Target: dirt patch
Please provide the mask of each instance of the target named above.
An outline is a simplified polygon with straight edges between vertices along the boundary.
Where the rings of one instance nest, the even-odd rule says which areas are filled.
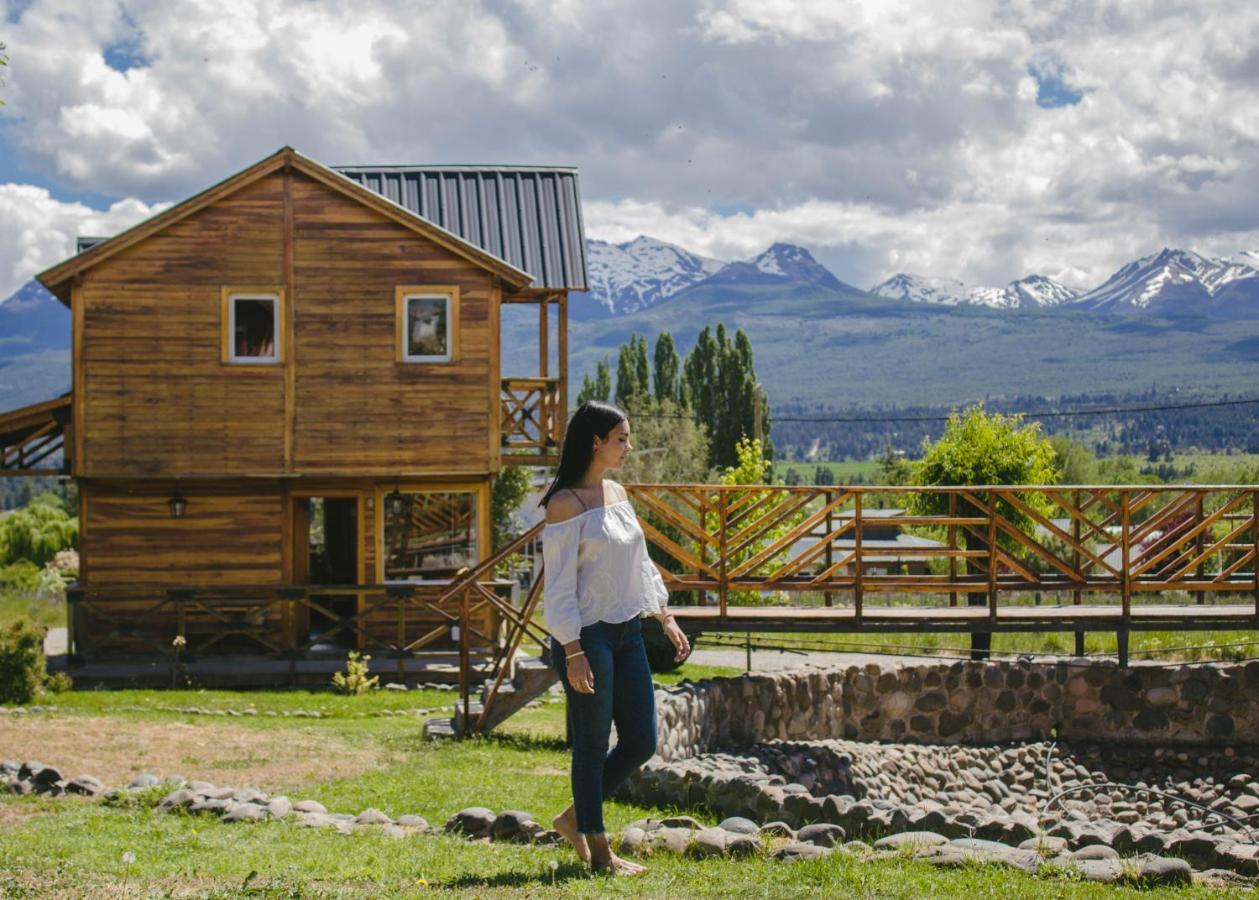
[[[228,785],[254,787],[270,791],[282,790],[308,783],[347,777],[381,766],[385,755],[375,748],[351,745],[335,737],[289,729],[278,731],[243,727],[217,722],[210,723],[129,721],[116,718],[84,716],[62,717],[32,716],[0,722],[0,757],[19,760],[36,759],[61,770],[67,777],[92,774],[111,787],[124,786],[138,773],[147,772],[163,776],[177,774]]]

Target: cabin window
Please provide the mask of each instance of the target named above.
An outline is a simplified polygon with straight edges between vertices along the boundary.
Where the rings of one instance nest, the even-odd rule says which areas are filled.
[[[402,491],[386,494],[383,499],[384,576],[386,581],[420,581],[450,579],[459,569],[478,563],[477,493],[470,491],[456,492]]]
[[[257,292],[225,292],[225,360],[232,363],[245,364],[261,364],[276,363],[281,360],[280,338],[282,315],[281,295],[277,293]]]
[[[402,287],[397,291],[398,343],[398,361],[403,362],[450,362],[455,360],[458,338],[458,289],[451,287]]]

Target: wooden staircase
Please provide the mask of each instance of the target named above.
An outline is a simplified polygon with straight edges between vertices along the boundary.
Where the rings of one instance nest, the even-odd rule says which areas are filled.
[[[518,656],[513,662],[511,680],[504,680],[498,687],[487,714],[485,714],[487,700],[494,689],[496,679],[487,679],[483,684],[479,699],[469,701],[466,718],[462,702],[456,702],[453,716],[429,718],[424,724],[425,739],[460,737],[472,733],[486,733],[534,700],[547,693],[558,680],[555,670],[540,657]]]

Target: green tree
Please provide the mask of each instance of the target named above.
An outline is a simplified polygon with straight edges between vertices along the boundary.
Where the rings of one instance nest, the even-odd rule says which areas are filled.
[[[700,484],[709,482],[708,457],[708,437],[704,427],[687,416],[675,400],[666,398],[647,401],[631,414],[631,442],[635,449],[629,456],[618,479],[627,483],[655,483]]]
[[[514,535],[513,522],[513,515],[530,491],[530,469],[525,466],[504,466],[494,480],[491,493],[491,511],[493,544],[494,552],[508,544]]]
[[[818,465],[814,473],[813,484],[817,486],[835,485],[835,479],[831,469],[827,466],[823,465]]]
[[[911,462],[905,458],[904,454],[896,450],[889,441],[885,446],[882,453],[878,458],[878,462],[880,474],[879,479],[881,484],[892,486],[897,486],[909,484],[913,476],[913,467]]]
[[[772,462],[766,459],[760,442],[753,438],[743,438],[736,442],[736,463],[721,472],[717,482],[723,485],[760,485],[769,482]],[[726,560],[728,568],[733,568],[784,536],[808,515],[807,510],[801,510],[787,517]],[[730,594],[728,601],[734,604],[758,604],[763,601],[757,591],[737,591]],[[749,499],[745,508],[757,509],[766,498],[771,509],[775,504],[773,495],[783,493],[780,488],[772,491],[753,492],[756,496]],[[754,570],[758,574],[768,574],[781,565],[781,561],[772,558]],[[716,514],[708,514],[707,526],[710,533],[717,527]]]
[[[1021,415],[988,414],[980,404],[949,416],[943,433],[938,441],[923,440],[923,456],[913,467],[912,484],[928,486],[1055,484],[1059,476],[1053,444],[1041,434],[1039,423],[1025,424]],[[947,515],[949,511],[948,497],[940,493],[916,493],[909,496],[907,506],[911,515]],[[1031,532],[1031,521],[1018,509],[1003,500],[997,502],[997,515],[1027,532]],[[961,527],[958,538],[965,549],[990,552],[986,535]],[[990,646],[990,634],[975,634],[972,638],[972,659],[986,659]],[[988,511],[958,498],[956,512],[959,517],[984,517]],[[971,574],[984,574],[988,562],[981,557],[965,560]],[[968,605],[987,605],[987,593],[969,593]],[[1046,510],[1045,499],[1032,495],[1024,498],[1030,506]],[[990,502],[986,492],[976,491],[975,496],[985,504]]]
[[[635,410],[644,401],[650,398],[650,365],[648,359],[646,338],[633,333],[626,343],[622,344],[618,351],[617,360],[617,377],[615,401],[618,406],[627,411]]]
[[[680,360],[671,334],[665,330],[657,336],[654,354],[654,367],[653,378],[655,398],[659,401],[664,400],[679,401],[679,378]]]
[[[78,547],[79,524],[77,518],[69,516],[60,497],[46,493],[34,498],[30,504],[11,513],[0,521],[0,566],[24,560],[42,567],[60,551]]]
[[[1054,467],[1059,474],[1059,483],[1079,485],[1096,483],[1098,461],[1094,455],[1086,446],[1063,435],[1055,435],[1049,438],[1054,451]]]
[[[683,368],[684,400],[691,409],[696,420],[707,428],[710,438],[715,438],[714,425],[716,419],[718,347],[709,327],[705,326],[699,333],[695,345],[684,361]]]
[[[589,372],[583,373],[582,385],[577,396],[577,407],[590,400],[608,402],[611,391],[611,379],[608,360],[606,356],[596,364],[595,378],[592,380]]]
[[[696,419],[707,427],[710,435],[710,464],[718,469],[737,465],[737,445],[742,438],[757,438],[766,459],[773,459],[773,450],[768,438],[770,419],[767,399],[755,376],[751,341],[741,329],[730,339],[723,324],[717,324],[715,338],[707,326],[701,331],[695,346],[683,365],[683,396]],[[756,408],[759,399],[761,410],[761,428],[758,435],[756,425]]]

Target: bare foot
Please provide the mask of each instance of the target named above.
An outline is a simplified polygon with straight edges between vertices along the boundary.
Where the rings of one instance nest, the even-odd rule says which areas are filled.
[[[646,867],[619,857],[609,851],[609,857],[605,860],[601,860],[592,863],[592,869],[597,873],[623,877],[631,877],[643,874],[647,871]]]
[[[575,808],[570,805],[567,809],[553,819],[552,823],[555,830],[570,843],[582,863],[589,863],[591,858],[589,846],[585,836],[577,831]]]

